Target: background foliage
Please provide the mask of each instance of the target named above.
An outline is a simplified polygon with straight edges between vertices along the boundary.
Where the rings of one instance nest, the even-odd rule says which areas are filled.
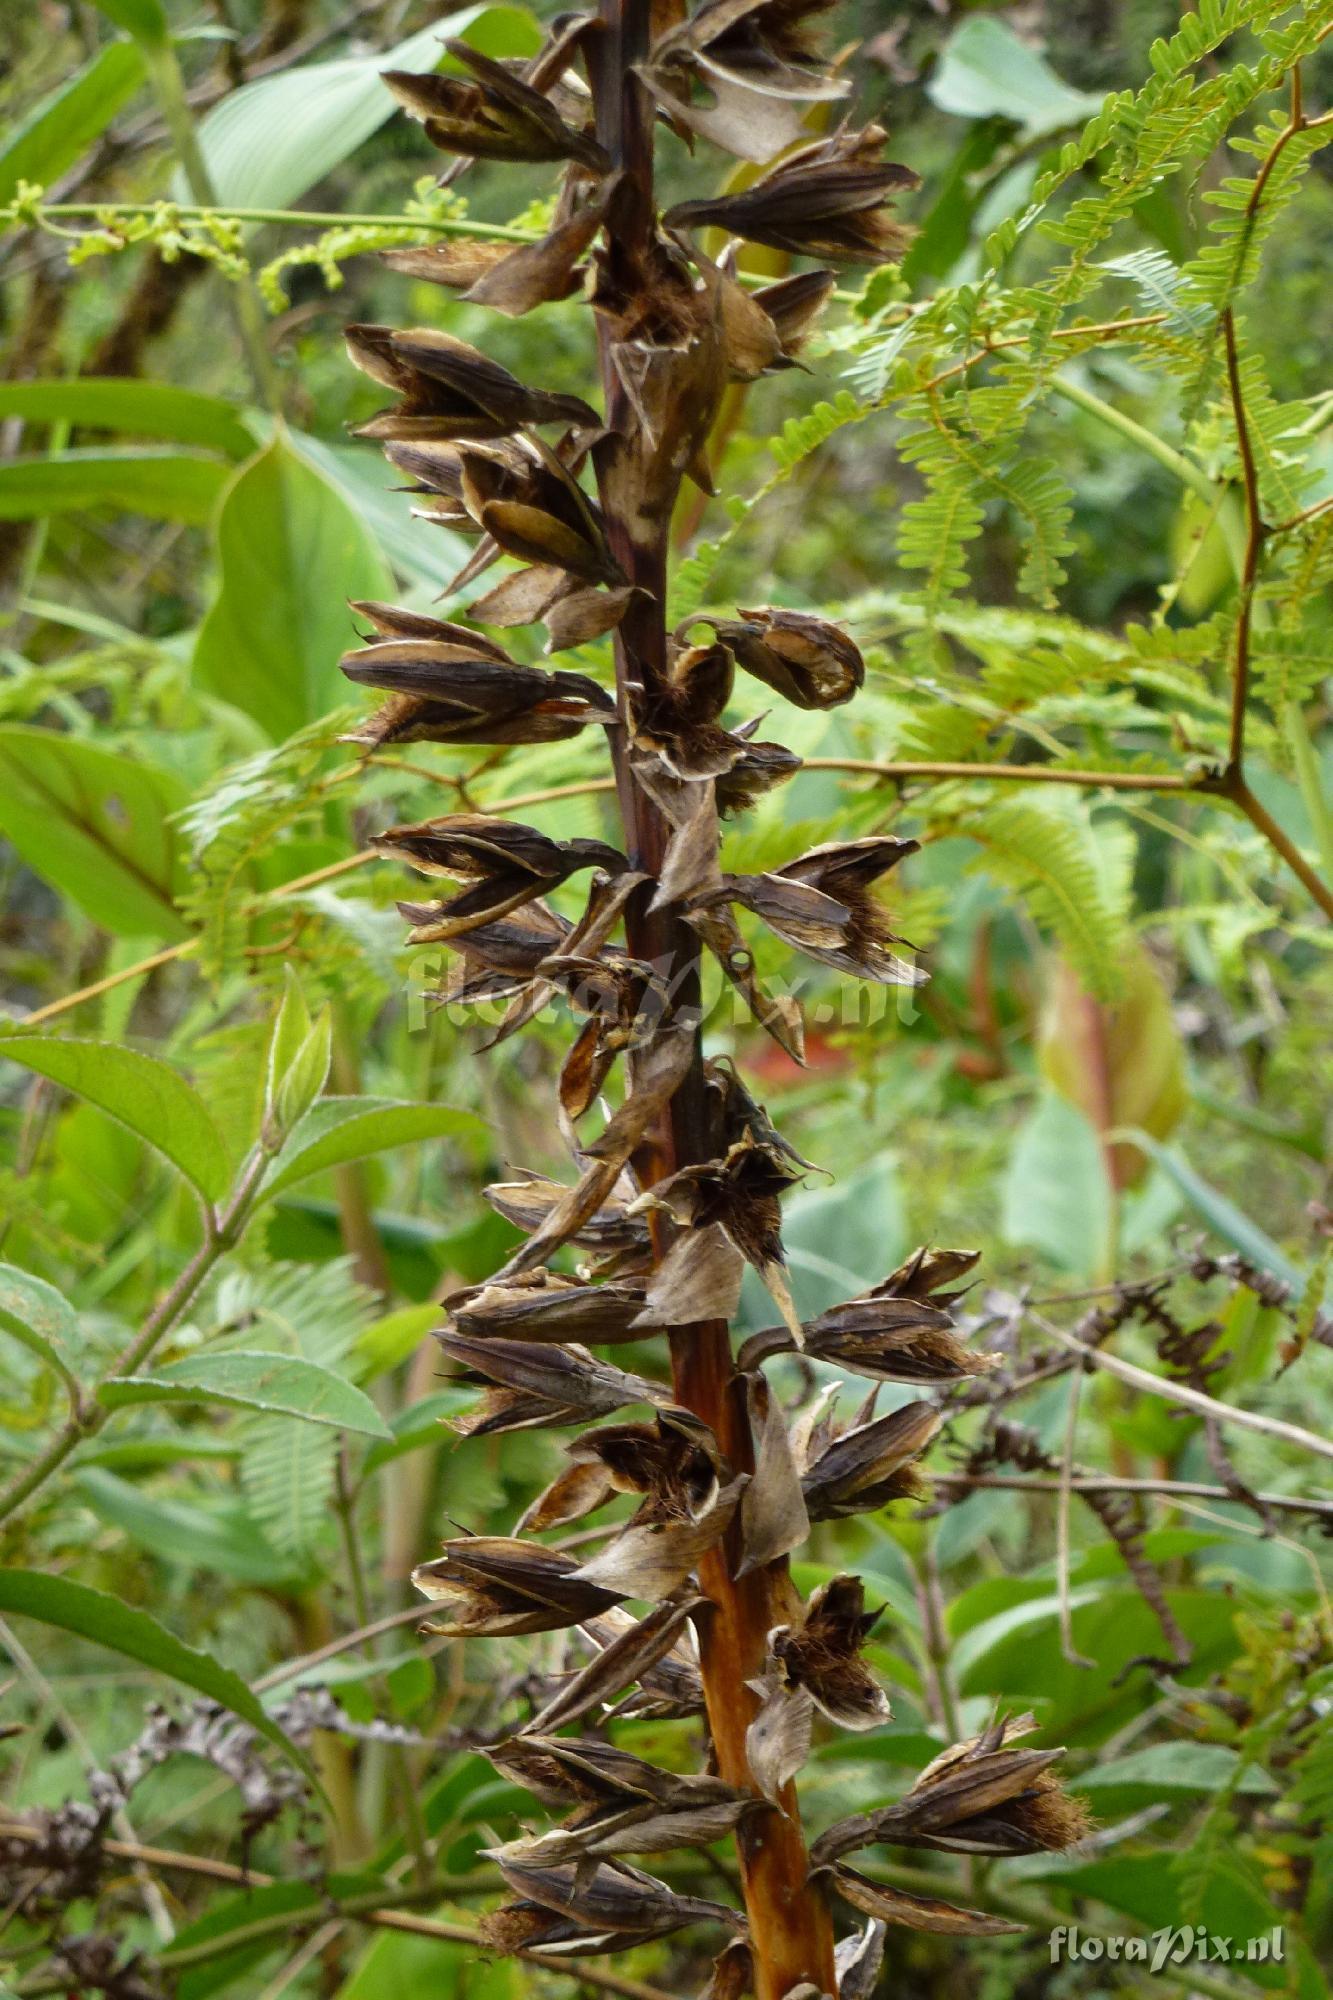
[[[906,264],[839,297],[803,371],[734,392],[716,447],[725,499],[685,510],[675,609],[781,602],[844,618],[871,662],[855,712],[783,717],[808,768],[749,818],[728,865],[757,869],[812,841],[896,827],[922,839],[898,912],[933,981],[866,1029],[834,982],[810,982],[811,1067],[759,1054],[769,1104],[802,1153],[837,1170],[788,1202],[795,1291],[807,1313],[859,1289],[922,1239],[983,1248],[975,1311],[1011,1359],[1010,1448],[960,1399],[933,1512],[826,1527],[807,1585],[852,1559],[888,1602],[879,1660],[895,1689],[895,1728],[869,1746],[825,1745],[810,1774],[815,1816],[885,1795],[1000,1696],[1067,1744],[1103,1827],[1087,1853],[975,1871],[968,1895],[1035,1926],[982,1952],[914,1936],[889,1961],[925,1992],[1320,1991],[1330,1936],[1333,1639],[1310,1456],[1292,1437],[1224,1425],[1100,1371],[1077,1392],[1058,1331],[1105,1307],[1110,1352],[1164,1380],[1323,1434],[1329,1405],[1327,1122],[1333,821],[1328,804],[1332,458],[1328,5],[1212,0],[1181,22],[1157,0],[1061,8],[874,7],[842,8],[862,94],[924,179]],[[372,448],[347,441],[376,394],[343,361],[344,320],[438,320],[552,389],[587,387],[583,326],[554,306],[512,325],[385,270],[375,248],[541,222],[542,172],[515,218],[483,170],[446,193],[377,71],[432,62],[442,30],[504,57],[538,44],[527,7],[364,3],[50,4],[15,17],[3,83],[0,440],[0,850],[6,1026],[0,1041],[0,1449],[9,1486],[0,1642],[10,1659],[7,1814],[62,1808],[139,1743],[98,1880],[25,1884],[0,1937],[15,1989],[134,1992],[126,1957],[141,1950],[181,1992],[378,1994],[405,1980],[476,2000],[559,1989],[554,1974],[480,1961],[464,1940],[491,1886],[479,1850],[514,1830],[519,1797],[470,1749],[519,1691],[494,1680],[503,1648],[429,1654],[404,1623],[324,1656],[329,1643],[405,1610],[407,1573],[453,1518],[484,1531],[550,1474],[540,1439],[454,1450],[439,1420],[465,1405],[425,1342],[440,1291],[485,1274],[514,1234],[479,1193],[513,1164],[558,1172],[546,1120],[560,1030],[478,1059],[484,1028],[427,1004],[442,963],[399,948],[395,870],[359,851],[380,824],[504,800],[561,838],[607,830],[590,751],[570,742],[488,758],[431,746],[361,768],[344,746],[349,597],[435,598],[463,557],[450,533],[414,522]],[[1076,1919],[1090,1933],[1201,1923],[1232,1938],[1287,1925],[1284,1963],[1183,1969],[1047,1964],[1046,1929]],[[615,1963],[616,1991],[695,1990],[703,1975],[658,1943]],[[1090,1508],[1057,1489],[1083,1475],[1205,1488]],[[166,1698],[176,1737],[144,1751],[147,1704]],[[1236,664],[1248,674],[1242,788],[1237,771]],[[715,1047],[753,1032],[718,1006]],[[681,149],[679,191],[709,191]]]

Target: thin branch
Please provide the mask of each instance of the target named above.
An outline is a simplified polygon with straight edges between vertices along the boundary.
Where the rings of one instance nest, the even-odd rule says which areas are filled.
[[[1104,1475],[1075,1474],[1068,1482],[1071,1493],[1145,1494],[1173,1502],[1189,1499],[1237,1504],[1235,1495],[1223,1486],[1201,1482]],[[963,1493],[975,1490],[999,1490],[1058,1495],[1062,1483],[1056,1478],[1031,1475],[949,1473],[932,1475],[932,1484],[943,1491]],[[1302,1498],[1292,1495],[1261,1492],[1254,1498],[1267,1508],[1333,1521],[1333,1498]]]
[[[1164,312],[1092,324],[1072,326],[1056,330],[1050,337],[1054,340],[1071,340],[1081,337],[1095,337],[1098,344],[1121,333],[1162,324],[1170,317]],[[1030,331],[991,341],[942,371],[920,386],[920,393],[929,392],[949,380],[969,370],[998,352],[1027,344],[1032,337]]]
[[[1244,402],[1233,310],[1228,304],[1221,316],[1229,391],[1240,454],[1246,521],[1246,538],[1239,581],[1239,603],[1234,644],[1231,717],[1229,739],[1228,769],[1239,774],[1243,766],[1245,722],[1250,676],[1250,648],[1254,598],[1260,561],[1267,530],[1262,518],[1256,462]]]
[[[1156,1375],[1103,1349],[1093,1348],[1040,1315],[1032,1315],[1039,1326],[1069,1352],[1132,1386],[1223,1423],[1269,1436],[1323,1458],[1333,1460],[1333,1441],[1284,1420],[1233,1406],[1188,1386]]]
[[[1187,793],[1201,788],[1201,780],[1184,774],[1105,771],[1051,765],[920,761],[886,761],[811,757],[804,760],[803,769],[861,773],[891,779],[985,780],[998,782],[1049,783],[1127,791]]]

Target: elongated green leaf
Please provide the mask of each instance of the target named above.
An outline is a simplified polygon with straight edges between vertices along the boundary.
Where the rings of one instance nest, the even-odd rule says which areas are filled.
[[[387,1439],[392,1435],[369,1396],[324,1366],[297,1356],[253,1350],[195,1353],[163,1364],[149,1373],[113,1379],[100,1387],[97,1398],[108,1408],[151,1402],[213,1403],[288,1416],[317,1424]]]
[[[1146,1151],[1177,1186],[1195,1211],[1214,1233],[1252,1263],[1301,1291],[1305,1282],[1303,1274],[1260,1227],[1222,1193],[1199,1175],[1178,1149],[1164,1144],[1137,1126],[1118,1129],[1112,1136],[1131,1142]]]
[[[388,68],[431,70],[440,61],[444,37],[462,38],[491,56],[532,55],[541,37],[529,10],[511,5],[475,5],[444,16],[388,51],[312,64],[251,83],[229,94],[202,122],[200,137],[210,177],[220,202],[239,207],[283,207],[291,204],[354,152],[394,113],[394,103],[382,81],[381,71]]]
[[[142,85],[144,78],[143,56],[133,42],[111,42],[57,89],[41,99],[10,131],[0,145],[0,203],[12,201],[21,180],[46,188],[74,164]]]
[[[0,1326],[77,1390],[77,1382],[72,1369],[72,1351],[78,1335],[78,1321],[73,1309],[60,1292],[38,1277],[9,1264],[0,1264]]]
[[[1097,1134],[1083,1113],[1050,1090],[1017,1135],[1003,1184],[1003,1231],[1008,1242],[1037,1247],[1058,1269],[1094,1279],[1106,1275],[1111,1252],[1112,1192],[1104,1152]]]
[[[257,1698],[237,1675],[204,1652],[184,1644],[148,1614],[113,1597],[61,1576],[14,1568],[0,1571],[0,1609],[7,1615],[27,1616],[101,1645],[164,1674],[228,1709],[275,1745],[303,1771],[314,1776],[305,1755],[267,1715]]]
[[[359,1097],[326,1097],[317,1102],[299,1123],[274,1162],[263,1191],[269,1196],[322,1170],[405,1144],[456,1135],[475,1136],[483,1127],[475,1115],[446,1106]]]
[[[175,1489],[150,1487],[99,1466],[80,1467],[72,1479],[79,1496],[100,1520],[161,1561],[195,1572],[206,1573],[261,1587],[296,1584],[306,1573],[304,1565],[274,1548],[248,1509],[235,1501],[210,1498],[204,1503],[173,1497]]]
[[[227,489],[217,526],[222,585],[199,634],[193,666],[199,683],[249,714],[276,740],[283,740],[336,706],[348,693],[336,663],[353,636],[347,598],[382,597],[392,588],[389,571],[364,526],[340,493],[279,437],[236,473]]]
[[[1221,1744],[1179,1741],[1159,1743],[1093,1766],[1079,1778],[1080,1790],[1141,1791],[1155,1798],[1162,1793],[1209,1794],[1219,1791],[1232,1782],[1240,1760],[1236,1750]],[[1242,1793],[1268,1793],[1277,1789],[1266,1772],[1252,1764],[1235,1779],[1235,1789]]]
[[[60,513],[110,509],[197,524],[208,522],[226,479],[226,468],[216,460],[167,450],[94,448],[69,450],[58,457],[20,457],[0,465],[0,519],[30,519]]]
[[[208,1996],[225,1989],[287,1941],[281,1933],[246,1941],[251,1926],[267,1916],[290,1915],[293,1926],[326,1905],[322,1887],[306,1881],[289,1880],[250,1885],[234,1896],[215,1901],[197,1919],[177,1932],[172,1948],[186,1952],[205,1944],[216,1944],[216,1954],[183,1969],[174,1988],[178,2000],[208,2000]],[[328,1877],[327,1890],[335,1898],[382,1891],[386,1903],[392,1901],[393,1885],[383,1876],[334,1872]],[[235,1931],[241,1942],[229,1945],[228,1938]]]
[[[0,417],[14,416],[41,423],[59,422],[211,449],[237,461],[254,453],[257,440],[234,407],[223,399],[169,383],[113,377],[85,377],[0,383]]]
[[[184,848],[170,817],[188,802],[189,792],[173,774],[80,738],[22,724],[0,724],[0,828],[35,873],[65,893],[103,928],[118,934],[174,941],[188,935],[174,902],[186,887]]]
[[[102,1109],[161,1153],[209,1200],[219,1200],[229,1187],[231,1171],[224,1143],[203,1101],[182,1074],[160,1059],[130,1048],[79,1039],[14,1033],[0,1035],[0,1057],[20,1064],[52,1080]]]
[[[95,4],[106,17],[143,43],[151,45],[165,43],[169,35],[169,26],[163,0],[95,0]]]

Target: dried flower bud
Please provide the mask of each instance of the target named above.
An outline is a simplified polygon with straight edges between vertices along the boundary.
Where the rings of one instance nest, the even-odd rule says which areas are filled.
[[[560,422],[597,426],[597,414],[579,397],[528,389],[508,371],[476,349],[437,328],[398,330],[376,325],[358,324],[346,328],[347,349],[356,365],[382,385],[401,392],[403,402],[357,428],[357,435],[399,442],[430,440],[487,440],[505,437],[523,426]]]
[[[1051,1769],[1063,1750],[1011,1750],[1009,1742],[1036,1727],[1030,1715],[994,1722],[982,1735],[944,1751],[923,1770],[906,1796],[894,1805],[838,1823],[817,1841],[811,1859],[818,1866],[871,1843],[940,1849],[951,1852],[1008,1855],[1061,1850],[1084,1838],[1090,1823],[1084,1803],[1067,1795]]]
[[[608,1862],[591,1869],[574,1864],[541,1867],[503,1859],[500,1868],[511,1888],[529,1904],[536,1904],[581,1927],[584,1938],[601,1942],[581,1942],[571,1947],[580,1952],[624,1948],[627,1943],[664,1935],[687,1924],[706,1921],[720,1923],[733,1930],[743,1930],[743,1921],[733,1909],[701,1899],[677,1895],[658,1879],[622,1862]],[[487,1941],[496,1942],[493,1930]]]
[[[973,1268],[978,1253],[922,1249],[866,1295],[831,1307],[804,1325],[802,1346],[808,1355],[876,1380],[920,1384],[952,1382],[989,1371],[999,1365],[1000,1355],[970,1350],[956,1332],[949,1307],[961,1294],[949,1293],[934,1304],[926,1294]],[[746,1369],[793,1344],[786,1328],[771,1328],[753,1336],[742,1346],[737,1365]]]
[[[744,742],[719,726],[717,720],[730,698],[733,680],[733,655],[725,645],[687,646],[674,648],[666,681],[638,689],[634,698],[634,753],[640,764],[655,763],[672,778],[695,783],[726,771],[744,754]]]
[[[572,159],[596,172],[606,171],[609,156],[590,134],[567,123],[547,97],[525,80],[521,69],[492,60],[461,41],[450,38],[444,45],[449,55],[473,73],[470,80],[434,73],[382,72],[383,79],[409,114],[423,123],[426,135],[439,149],[472,158],[540,163]]]
[[[643,1306],[643,1285],[630,1282],[587,1284],[542,1269],[526,1273],[506,1284],[489,1283],[455,1294],[447,1301],[451,1322],[463,1334],[472,1338],[513,1337],[527,1340],[605,1344],[644,1338],[634,1323]]]
[[[472,1338],[447,1330],[435,1336],[446,1355],[467,1369],[469,1379],[493,1385],[477,1410],[453,1421],[460,1436],[485,1436],[515,1430],[577,1424],[639,1402],[655,1403],[668,1400],[660,1386],[598,1360],[580,1346],[525,1342],[503,1338]]]
[[[983,1912],[965,1909],[936,1898],[927,1897],[871,1880],[840,1864],[825,1872],[841,1897],[854,1908],[876,1920],[936,1934],[966,1937],[985,1937],[1023,1932],[1025,1925]]]
[[[685,1776],[664,1771],[611,1745],[527,1734],[487,1753],[500,1772],[524,1784],[548,1805],[577,1807],[572,1819],[549,1832],[517,1840],[486,1852],[502,1864],[544,1867],[622,1855],[668,1852],[678,1847],[707,1844],[733,1831],[741,1819],[756,1809],[755,1798],[711,1776]]]
[[[589,838],[560,843],[534,828],[484,815],[457,815],[390,829],[370,842],[381,853],[399,856],[423,873],[446,875],[470,885],[447,902],[425,905],[403,903],[398,906],[414,925],[411,943],[443,942],[506,915],[584,869],[603,867],[617,872],[625,866],[624,857],[604,843]]]
[[[858,133],[843,128],[831,138],[819,140],[791,153],[752,186],[716,198],[680,203],[665,216],[667,227],[716,227],[774,248],[835,263],[881,264],[900,258],[908,240],[907,233],[890,215],[886,200],[893,194],[918,187],[920,178],[906,166],[881,160],[886,134],[873,124]]]
[[[890,1718],[889,1698],[859,1656],[862,1648],[881,1613],[865,1613],[863,1582],[854,1575],[840,1575],[818,1589],[788,1624],[777,1627],[769,1636],[770,1656],[788,1688],[805,1689],[816,1707],[838,1725],[854,1730],[869,1729]]]
[[[721,895],[753,911],[777,934],[796,949],[834,969],[883,984],[921,985],[929,975],[891,951],[890,946],[905,942],[892,931],[886,913],[871,892],[871,883],[920,847],[917,841],[876,835],[867,839],[822,845],[771,873],[757,876],[723,876]]]
[[[550,673],[516,664],[499,646],[467,628],[436,623],[432,636],[390,637],[343,655],[339,669],[355,683],[392,692],[394,699],[355,730],[350,740],[378,747],[391,743],[422,741],[470,743],[551,742],[574,735],[591,721],[613,722],[616,709],[603,688],[586,676],[561,670]]]
[[[502,1636],[558,1629],[595,1615],[616,1602],[619,1593],[602,1589],[577,1576],[574,1560],[557,1552],[511,1538],[477,1536],[446,1543],[444,1556],[413,1571],[413,1585],[433,1602],[447,1606],[448,1623],[427,1625],[426,1630],[447,1636]]]
[[[829,1422],[827,1430],[814,1434],[808,1439],[801,1486],[812,1521],[842,1518],[876,1510],[902,1498],[924,1498],[926,1486],[914,1463],[938,1432],[943,1418],[929,1403],[912,1403],[872,1422],[877,1388],[846,1429],[839,1431]]]
[[[739,609],[736,620],[710,620],[718,639],[729,647],[738,665],[802,709],[825,709],[848,702],[864,683],[864,662],[856,645],[836,625],[808,614],[779,608],[764,607],[754,610]]]

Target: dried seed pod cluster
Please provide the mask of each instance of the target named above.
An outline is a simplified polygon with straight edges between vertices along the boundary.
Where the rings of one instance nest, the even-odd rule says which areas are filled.
[[[498,1042],[558,997],[581,1023],[560,1077],[558,1119],[573,1165],[563,1183],[525,1173],[489,1193],[525,1241],[491,1282],[454,1297],[439,1345],[481,1392],[463,1435],[572,1427],[566,1465],[509,1538],[461,1534],[415,1577],[447,1636],[569,1633],[568,1669],[492,1761],[563,1819],[494,1851],[512,1898],[489,1922],[491,1944],[553,1957],[619,1950],[690,1924],[718,1932],[713,1995],[853,2000],[874,1990],[889,1922],[977,1936],[1001,1927],[988,1917],[884,1889],[844,1864],[845,1854],[878,1840],[1001,1854],[1067,1843],[1080,1823],[1050,1774],[1054,1753],[1009,1750],[1017,1723],[944,1753],[901,1801],[831,1828],[807,1855],[793,1783],[816,1727],[874,1728],[890,1705],[863,1652],[877,1619],[858,1577],[841,1575],[802,1601],[786,1566],[812,1525],[916,1497],[938,1414],[924,1399],[876,1417],[878,1391],[843,1425],[827,1392],[802,1413],[786,1411],[764,1364],[796,1349],[854,1375],[929,1391],[992,1365],[961,1338],[952,1312],[972,1255],[924,1250],[867,1293],[802,1324],[785,1277],[780,1198],[808,1170],[726,1062],[701,1053],[700,952],[711,953],[763,1028],[800,1059],[800,1007],[761,986],[737,911],[839,975],[909,986],[925,976],[903,952],[878,888],[917,844],[885,835],[821,845],[757,876],[725,870],[719,822],[799,770],[799,758],[728,712],[751,678],[802,709],[827,709],[855,697],[865,666],[847,633],[809,613],[759,606],[666,629],[667,528],[683,479],[712,491],[707,442],[725,387],[791,365],[841,262],[880,263],[904,241],[890,204],[916,177],[885,159],[878,126],[810,138],[806,115],[845,89],[820,68],[810,26],[828,0],[707,0],[691,17],[638,0],[604,0],[601,18],[565,17],[531,63],[499,64],[451,42],[452,74],[387,79],[456,171],[470,159],[562,162],[562,186],[547,236],[516,248],[466,244],[390,253],[391,265],[512,315],[582,290],[599,326],[603,406],[525,385],[490,355],[435,329],[350,328],[352,360],[399,399],[363,426],[418,493],[420,514],[477,539],[460,587],[504,555],[517,563],[456,625],[376,603],[356,606],[376,635],[343,663],[348,676],[390,698],[356,733],[358,742],[547,743],[591,727],[605,733],[624,822],[620,844],[549,835],[468,812],[386,830],[375,844],[415,870],[459,885],[441,900],[403,904],[414,938],[448,945],[447,998],[506,1002]],[[652,146],[659,124],[720,145],[765,170],[742,190],[657,211]],[[706,1773],[668,1774],[601,1734],[558,1735],[577,1721],[599,1731],[610,1718],[704,1716],[711,1744]],[[745,1909],[692,1898],[636,1866],[637,1859],[730,1838],[738,1845]],[[485,631],[542,621],[550,655],[614,632],[615,694],[585,673],[520,665]],[[736,246],[709,256],[703,229],[820,262],[754,291],[737,276]],[[733,1352],[729,1331],[746,1262],[771,1290],[781,1323]],[[533,1540],[625,1497],[632,1509],[575,1555]],[[623,1369],[593,1349],[657,1340],[671,1376]],[[570,919],[546,899],[578,875],[591,877],[580,916]],[[869,1920],[835,1949],[830,1894]],[[575,1275],[550,1265],[572,1247]]]

